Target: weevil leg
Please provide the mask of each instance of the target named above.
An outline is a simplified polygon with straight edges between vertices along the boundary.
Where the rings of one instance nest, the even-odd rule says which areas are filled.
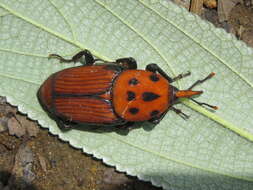
[[[186,120],[189,119],[189,116],[182,112],[181,110],[174,107],[169,108],[175,112],[175,113],[180,115],[182,118]]]
[[[152,63],[147,65],[145,70],[150,71],[155,73],[157,72],[163,76],[165,78],[171,83],[173,82],[173,80],[170,76],[166,75],[168,74],[164,72],[157,64]]]
[[[130,131],[132,126],[133,126],[135,122],[127,122],[127,123],[117,126],[118,129],[124,129],[125,130],[126,129]]]
[[[164,117],[168,111],[169,110],[166,111],[159,116],[157,117],[155,117],[147,121],[149,122],[156,125],[156,124],[160,123],[160,122]]]
[[[73,128],[74,127],[69,124],[59,119],[56,119],[57,124],[61,130],[68,130]]]
[[[172,79],[173,81],[174,82],[178,80],[191,75],[191,72],[189,71],[186,73],[182,73]]]
[[[133,128],[132,126],[134,125],[134,122],[128,122],[126,123],[121,125],[115,126],[116,130],[117,128],[116,133],[123,135],[127,135]]]
[[[219,109],[217,108],[219,107],[215,106],[202,102],[197,102],[199,101],[192,99],[194,98],[190,98],[191,100],[198,104],[198,105],[203,106],[203,105],[213,109],[215,110]]]
[[[191,74],[189,70],[187,73],[185,73],[179,74],[179,75],[173,78],[171,78],[171,77],[167,75],[167,73],[162,70],[157,64],[152,63],[146,66],[146,70],[149,71],[156,73],[157,72],[163,76],[165,78],[171,83],[175,82],[175,81],[183,78],[190,75]]]
[[[137,69],[137,63],[135,59],[131,57],[127,57],[129,58],[121,58],[116,60],[116,64],[123,66],[123,68],[128,69]]]
[[[94,58],[90,51],[86,50],[84,50],[79,52],[70,59],[66,59],[61,56],[57,54],[51,54],[50,53],[49,58],[56,58],[60,60],[60,62],[68,63],[71,62],[77,63],[75,62],[80,62],[84,65],[93,65],[95,62],[96,61],[101,59],[94,59]]]
[[[208,76],[201,80],[197,80],[194,84],[191,84],[193,85],[188,88],[188,90],[190,90],[196,86],[200,84],[213,77],[215,74],[214,72],[213,72],[208,75]]]

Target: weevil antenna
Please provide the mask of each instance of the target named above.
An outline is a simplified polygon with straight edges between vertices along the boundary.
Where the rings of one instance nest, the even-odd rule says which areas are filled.
[[[213,72],[208,75],[208,76],[201,80],[197,80],[194,84],[191,84],[193,85],[188,88],[188,90],[190,90],[196,86],[200,84],[213,77],[215,74],[214,72]]]
[[[218,108],[217,106],[214,106],[206,103],[200,102],[197,101],[192,98],[190,98],[191,100],[201,106],[205,105],[206,106],[211,108],[215,110],[219,109]]]

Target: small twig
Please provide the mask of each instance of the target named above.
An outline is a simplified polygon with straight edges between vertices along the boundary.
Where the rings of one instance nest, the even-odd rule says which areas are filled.
[[[202,13],[203,5],[203,0],[191,0],[190,11],[191,12],[195,13],[199,15],[203,14]]]

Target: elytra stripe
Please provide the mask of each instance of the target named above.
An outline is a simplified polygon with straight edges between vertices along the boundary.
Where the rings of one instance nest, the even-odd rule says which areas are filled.
[[[79,94],[85,96],[90,95],[103,93],[103,92],[107,91],[107,88],[93,88],[93,89],[91,88],[86,90],[84,89],[80,89],[76,88],[78,89],[65,90],[67,89],[56,89],[57,94],[63,94],[63,97],[65,93],[66,94],[69,96],[73,96],[74,97]]]
[[[58,94],[62,93],[65,94],[82,94],[86,95],[97,94],[105,92],[109,90],[112,86],[112,82],[117,75],[117,72],[112,70],[105,70],[104,67],[100,66],[88,66],[86,67],[70,68],[56,74],[56,78],[54,86],[54,91]]]
[[[93,86],[96,88],[98,85],[101,89],[101,87],[107,87],[111,85],[108,85],[108,82],[105,86],[105,84],[90,85],[89,86],[87,85],[88,86],[84,85],[72,85],[74,86],[70,85],[65,85],[65,88],[64,85],[58,86],[54,86],[57,88],[71,89],[72,88],[80,88],[80,87],[84,89],[85,89],[86,86],[88,90],[90,88]]]
[[[61,80],[57,81],[57,84],[74,83],[94,83],[106,81],[109,82],[107,81],[111,79],[107,78],[109,79],[105,78],[100,78],[102,79],[97,78],[93,80],[84,80],[82,79],[78,80],[80,79],[74,80]]]
[[[109,73],[103,72],[98,74],[95,72],[91,73],[83,73],[82,75],[76,74],[71,74],[67,75],[69,74],[60,75],[57,77],[57,81],[59,79],[61,80],[70,79],[74,78],[72,79],[80,79],[78,78],[85,79],[94,78],[98,77],[97,78],[109,77],[111,76],[107,74]]]
[[[65,76],[59,77],[56,79],[62,81],[67,80],[89,80],[87,81],[92,80],[101,79],[105,78],[106,79],[110,79],[112,75],[105,74],[97,76],[98,75],[90,75],[92,74],[85,76]]]
[[[106,122],[112,122],[112,123],[118,119],[115,115],[112,109],[112,107],[110,101],[106,101],[102,100],[92,97],[70,97],[66,98],[56,97],[55,102],[56,112],[71,120],[78,121],[86,123],[92,122],[97,123],[97,122],[101,123]]]
[[[58,87],[62,87],[60,86],[67,88],[71,88],[72,86],[72,85],[81,87],[94,86],[94,85],[97,86],[97,85],[102,86],[108,86],[111,84],[109,83],[105,81],[106,82],[102,82],[96,83],[97,82],[89,83],[76,82],[64,83],[60,84],[58,83],[56,84],[56,88]]]

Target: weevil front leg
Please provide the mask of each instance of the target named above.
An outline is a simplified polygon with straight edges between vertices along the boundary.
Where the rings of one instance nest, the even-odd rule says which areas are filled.
[[[156,124],[160,123],[160,122],[164,117],[168,111],[169,110],[166,111],[159,116],[157,117],[155,117],[147,121],[149,122],[156,125]]]
[[[66,59],[61,56],[57,54],[51,54],[50,53],[49,58],[56,58],[60,60],[60,62],[68,63],[72,62],[77,63],[75,62],[80,62],[84,65],[92,65],[98,60],[100,59],[94,59],[94,58],[90,51],[86,50],[84,50],[79,52],[70,59]]]
[[[157,124],[163,119],[166,114],[167,114],[168,110],[167,111],[160,115],[160,116],[150,119],[149,122],[150,122],[156,125]],[[184,119],[187,120],[185,119],[189,119],[189,116],[184,113],[179,109],[173,107],[169,108],[175,112],[175,113],[179,115]]]
[[[146,70],[149,71],[156,73],[157,72],[163,76],[165,78],[171,83],[172,83],[178,80],[190,75],[191,73],[189,71],[186,73],[180,74],[177,76],[173,78],[171,78],[171,77],[167,75],[167,73],[162,70],[157,64],[151,63],[153,64],[150,64],[146,66]]]
[[[184,119],[186,120],[189,119],[189,116],[182,112],[181,110],[174,107],[169,108],[175,112],[175,113],[179,115]]]
[[[173,81],[173,82],[183,78],[191,75],[191,72],[189,71],[186,73],[182,73],[172,79]]]

